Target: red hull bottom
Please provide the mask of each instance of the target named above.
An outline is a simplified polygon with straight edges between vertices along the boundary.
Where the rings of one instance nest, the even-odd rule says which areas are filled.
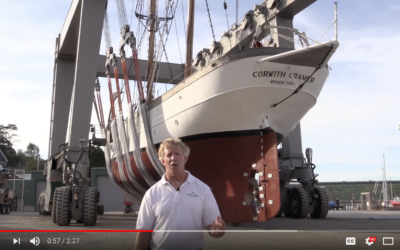
[[[261,131],[259,135],[236,136],[190,140],[184,141],[192,150],[185,168],[210,187],[217,201],[222,217],[226,222],[235,223],[242,223],[268,221],[278,213],[280,206],[280,194],[278,164],[277,141],[277,137],[275,132],[270,132],[265,135]],[[161,179],[151,164],[146,152],[143,150],[141,155],[146,167],[149,171],[157,179]],[[118,174],[118,163],[114,160],[111,164],[115,180],[121,188],[125,186],[121,184],[120,172]],[[132,169],[136,176],[143,186],[148,186],[137,169],[132,154],[130,157]],[[257,172],[259,175],[259,182],[257,183],[254,178]],[[133,187],[133,183],[129,184]]]

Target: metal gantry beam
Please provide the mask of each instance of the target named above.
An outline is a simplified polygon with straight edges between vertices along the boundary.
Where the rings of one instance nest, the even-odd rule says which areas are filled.
[[[59,46],[55,61],[54,81],[52,103],[50,136],[49,141],[49,157],[58,152],[58,147],[67,141],[73,147],[79,147],[79,140],[88,138],[92,107],[94,86],[97,69],[96,61],[100,47],[102,26],[107,0],[73,0],[68,14],[60,35]]]
[[[154,80],[158,83],[166,83],[177,84],[183,80],[183,76],[184,64],[168,63],[164,62],[160,62],[158,69],[157,76]],[[106,60],[106,56],[103,55],[99,55],[97,61],[97,75],[100,77],[106,77],[104,70],[104,63]],[[146,81],[146,73],[148,64],[147,60],[139,60],[141,77],[142,81]],[[120,79],[123,79],[123,71],[120,62],[120,58],[116,56],[118,70]],[[136,75],[133,69],[128,73],[129,80],[137,80]],[[133,60],[130,58],[126,58],[126,62],[128,70],[133,66]],[[110,72],[111,77],[114,77],[113,72]],[[172,74],[172,78],[170,72],[169,68],[171,68]]]

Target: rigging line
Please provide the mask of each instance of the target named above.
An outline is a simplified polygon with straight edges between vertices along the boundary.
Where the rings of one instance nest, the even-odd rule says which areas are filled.
[[[165,47],[166,41],[167,43],[168,35],[165,42],[165,44],[161,39],[160,42],[162,44],[163,50],[162,54],[165,54],[165,56],[168,66],[171,78],[173,78],[173,75],[171,67],[167,54]],[[157,62],[158,64],[160,63],[158,62]],[[161,56],[162,58],[162,55]]]
[[[164,43],[160,38],[160,42],[162,43],[163,48],[163,52],[161,52],[165,54],[165,56],[168,66],[170,73],[171,78],[173,78],[173,75],[170,63],[168,57],[165,47],[165,43],[166,45],[169,37],[170,31],[172,27],[172,20],[171,23],[168,28],[168,24],[166,22],[167,28],[167,35]],[[171,12],[169,13],[167,11],[166,16],[170,16],[168,15],[172,12],[174,12],[172,14],[173,17],[175,14],[177,5],[178,5],[178,1],[176,5],[175,4],[175,9],[172,2],[170,8]],[[159,32],[159,33],[161,37],[160,30]],[[172,9],[174,8],[174,10],[172,11]],[[162,55],[161,56],[162,58]]]
[[[313,72],[309,77],[308,79],[307,79],[300,85],[295,89],[293,93],[281,101],[277,103],[272,105],[271,107],[273,108],[280,104],[281,103],[288,99],[295,94],[297,94],[303,87],[308,81],[321,67],[325,61],[326,59],[329,55],[333,48],[333,45],[331,45],[329,50],[324,57],[322,61],[318,64],[316,68]]]
[[[103,34],[105,38],[106,42],[106,50],[110,47],[112,43],[111,44],[110,28],[109,26],[108,13],[106,9],[104,16],[104,17]]]
[[[163,26],[163,30],[162,34],[159,29],[158,31],[160,36],[159,42],[158,40],[157,45],[155,45],[154,57],[156,58],[155,63],[156,64],[159,62],[163,54],[163,52],[160,52],[161,48],[161,44],[164,48],[163,37],[163,36],[165,32],[167,33],[166,40],[167,41],[169,33],[170,27],[168,27],[168,20],[167,18]],[[173,4],[172,2],[170,6],[168,5],[170,4],[166,3],[165,11],[166,17],[168,17],[170,13],[169,10],[172,10],[173,6]],[[154,71],[153,64],[151,70],[150,68],[150,72]],[[154,65],[156,66],[154,67],[158,67],[158,65]],[[166,28],[167,26],[167,30],[166,32]],[[165,52],[165,47],[164,50]]]
[[[174,18],[175,28],[177,39],[177,41],[179,52],[181,63],[182,65],[183,63],[181,51],[179,40],[179,38],[176,22],[176,18]]]
[[[213,27],[210,13],[209,9],[208,2],[209,1],[205,0],[208,14],[209,18],[209,20],[212,32],[213,37],[213,41],[216,41]]]
[[[123,17],[124,24],[128,24],[126,9],[125,4],[125,0],[120,0],[121,4],[121,6]]]
[[[228,31],[230,29],[229,24],[227,12],[227,5],[225,0],[224,1],[224,7],[226,15],[227,27]]]
[[[119,23],[119,27],[122,27],[123,23],[123,21],[121,15],[121,9],[120,2],[119,0],[115,0],[117,9],[117,14]]]
[[[229,28],[230,30],[229,24],[227,12],[227,5],[225,1],[225,0],[224,1],[224,7],[226,15],[227,26],[228,34],[229,32]],[[231,39],[232,38],[228,37],[229,39],[230,47],[232,50],[231,40]]]
[[[133,0],[132,3],[131,15],[131,19],[129,24],[130,28],[132,23],[133,17],[133,11],[134,7],[135,3],[134,5],[135,0]]]
[[[137,48],[137,53],[140,54],[140,52],[143,36],[144,32],[141,36],[140,34],[142,33],[141,29],[142,31],[142,27],[141,25],[137,25],[136,33],[140,38],[136,46]],[[129,68],[128,73],[129,75],[133,69],[134,65],[133,64],[133,60],[132,63]],[[137,6],[139,5],[139,1],[138,0]],[[135,87],[136,89],[136,85],[135,83]],[[133,11],[133,6],[132,9]],[[131,53],[132,55],[132,50]]]
[[[149,92],[154,90],[153,89],[154,81],[153,81],[156,68],[155,69],[156,65],[153,64],[148,75],[148,81],[151,77],[151,83],[149,87],[149,89],[147,89],[147,93],[151,93]],[[160,46],[161,46],[159,42],[158,47],[156,50],[158,54],[156,56],[156,61],[159,61],[160,59],[160,55],[162,55],[162,53],[159,53],[161,49]],[[167,25],[167,21],[163,26],[163,30],[161,34],[160,41],[164,40],[163,39],[164,34],[166,30]],[[146,101],[147,104],[151,98],[147,98]],[[168,12],[168,5],[166,8],[166,12]],[[161,43],[162,45],[162,42]]]
[[[128,24],[126,10],[124,0],[116,0],[117,10],[118,14],[119,26],[121,28],[124,26],[122,25]]]
[[[187,36],[187,34],[186,29],[184,16],[185,16],[184,8],[183,1],[181,1],[182,10],[182,14],[183,22],[182,23],[184,27],[185,35],[185,39]]]
[[[181,64],[183,64],[181,49],[181,47],[179,43],[179,40],[178,29],[176,25],[176,18],[174,18],[175,27],[176,39],[178,43],[179,55],[179,56],[181,59]],[[179,0],[176,3],[175,11],[176,13],[176,9],[178,6]]]
[[[141,48],[141,46],[144,38],[145,32],[143,32],[142,35],[139,40],[137,47],[137,51],[138,55],[140,54],[142,46]],[[134,65],[132,60],[132,64],[131,62],[130,67],[128,71],[128,74],[130,74],[133,69]]]

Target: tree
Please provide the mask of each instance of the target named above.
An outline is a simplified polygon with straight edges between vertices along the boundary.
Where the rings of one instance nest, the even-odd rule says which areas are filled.
[[[24,169],[27,171],[37,170],[37,159],[30,157],[28,158],[26,158],[26,164],[24,165]]]
[[[103,150],[100,147],[91,145],[90,150],[90,155],[91,167],[105,167],[105,158]]]
[[[17,154],[16,150],[13,147],[14,143],[18,140],[14,139],[19,136],[14,132],[18,130],[17,125],[13,124],[9,124],[7,125],[0,125],[0,148],[8,160],[8,166],[15,166],[19,164],[23,159],[23,155]]]
[[[30,157],[35,158],[39,155],[40,151],[39,147],[36,145],[32,143],[29,143],[25,152],[24,152],[27,157]]]
[[[19,136],[14,132],[18,130],[17,126],[14,124],[9,124],[7,125],[0,125],[0,145],[5,146],[9,148],[12,148],[14,143],[18,140],[15,139],[15,137]]]

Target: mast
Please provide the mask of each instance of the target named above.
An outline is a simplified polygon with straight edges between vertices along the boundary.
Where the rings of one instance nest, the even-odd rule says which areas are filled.
[[[187,45],[186,54],[185,74],[185,78],[191,75],[192,60],[193,50],[193,44],[194,24],[194,14],[195,0],[189,0],[188,3],[188,16],[187,33],[187,37],[186,41]]]
[[[383,201],[386,206],[388,204],[387,189],[386,175],[385,162],[385,156],[383,153],[383,167],[382,171],[383,179]]]
[[[334,18],[335,22],[334,20],[335,23],[335,33],[334,40],[337,41],[338,41],[338,28],[337,13],[337,2],[335,2],[335,12],[334,10],[335,15],[334,13],[335,19]]]
[[[149,22],[149,31],[150,29],[149,40],[148,60],[147,77],[147,99],[152,101],[153,97],[152,84],[153,80],[151,76],[152,69],[154,61],[154,50],[155,36],[157,17],[157,0],[151,0],[150,6],[149,9],[149,14],[148,18]]]

